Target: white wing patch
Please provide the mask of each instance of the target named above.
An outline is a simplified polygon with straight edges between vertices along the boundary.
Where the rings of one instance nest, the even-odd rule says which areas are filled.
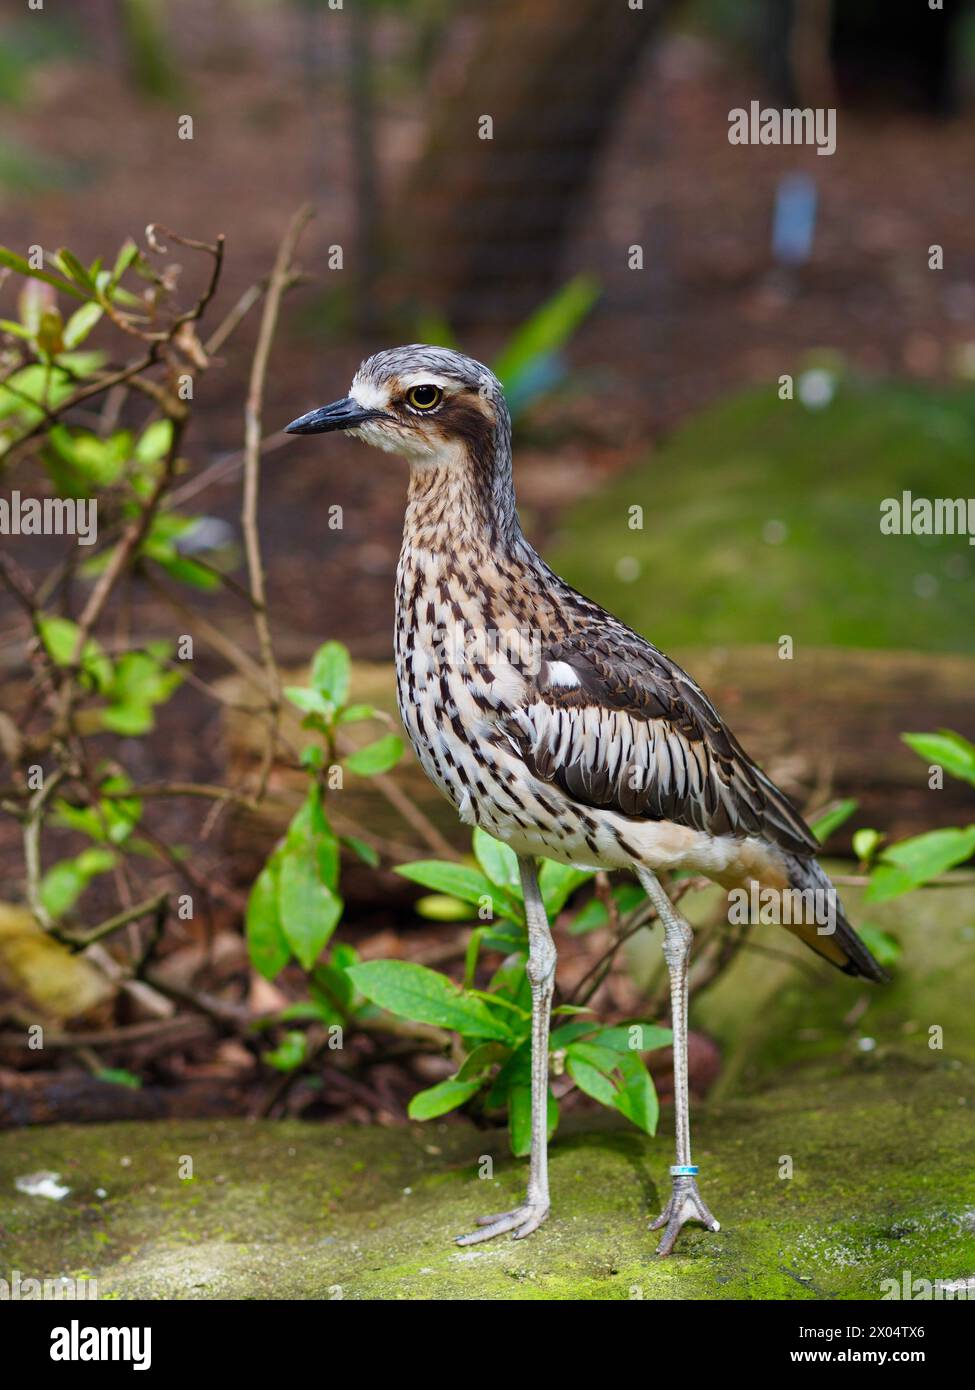
[[[576,688],[580,686],[580,680],[575,670],[569,663],[562,661],[547,662],[547,683],[553,687],[568,688]]]

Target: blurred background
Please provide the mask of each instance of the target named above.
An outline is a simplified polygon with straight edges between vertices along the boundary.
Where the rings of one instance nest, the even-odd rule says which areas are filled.
[[[664,644],[771,640],[787,616],[804,642],[958,652],[975,644],[974,551],[958,538],[882,538],[878,502],[909,487],[917,495],[960,496],[972,474],[975,358],[975,22],[970,4],[948,0],[943,10],[871,0],[645,0],[636,8],[603,0],[376,0],[335,8],[326,0],[81,0],[3,17],[0,50],[0,196],[6,245],[68,245],[89,259],[158,220],[193,238],[229,237],[221,306],[266,273],[289,215],[306,198],[319,209],[301,252],[309,281],[289,297],[269,380],[268,425],[342,394],[360,357],[392,342],[436,339],[503,365],[517,415],[519,495],[527,527],[574,580]],[[264,507],[272,605],[300,648],[323,633],[349,640],[356,655],[386,655],[405,480],[402,464],[337,441],[292,443],[269,459]],[[839,107],[837,150],[728,144],[728,112],[751,102]],[[202,460],[237,448],[250,342],[239,339],[210,378],[189,442]],[[232,472],[194,504],[235,524],[237,476]],[[799,382],[792,406],[777,399],[783,372]],[[344,506],[343,530],[324,528],[329,503]],[[643,531],[628,529],[629,505],[645,505]],[[929,246],[944,247],[944,269],[929,270]],[[192,139],[178,138],[180,116],[192,116]],[[493,139],[480,139],[482,116],[493,120]]]

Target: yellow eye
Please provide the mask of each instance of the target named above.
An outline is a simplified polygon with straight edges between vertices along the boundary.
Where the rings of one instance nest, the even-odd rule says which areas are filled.
[[[443,399],[443,392],[440,387],[429,384],[421,384],[412,387],[407,391],[406,399],[409,406],[420,411],[429,411],[437,407]]]

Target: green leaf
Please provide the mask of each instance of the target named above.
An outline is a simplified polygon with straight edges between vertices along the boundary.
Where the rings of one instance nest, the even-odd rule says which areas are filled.
[[[490,980],[489,991],[496,1000],[503,999],[520,1009],[526,1019],[530,1019],[531,1007],[531,988],[527,973],[527,952],[520,952],[506,958]]]
[[[154,723],[151,707],[143,704],[134,703],[130,704],[115,704],[100,711],[100,724],[105,729],[123,736],[138,736],[150,731],[153,727]]]
[[[109,487],[122,477],[131,449],[131,434],[126,430],[116,431],[105,440],[87,430],[70,431],[65,425],[57,424],[50,427],[47,433],[47,448],[44,453],[45,462],[59,490],[64,493],[85,495],[97,488]]]
[[[321,802],[321,794],[317,783],[312,782],[309,788],[305,801],[294,816],[288,828],[285,841],[285,852],[293,850],[307,852],[316,859],[320,878],[331,889],[337,892],[340,866],[339,843],[325,815]]]
[[[266,1027],[272,1026],[275,1021],[283,1023],[288,1022],[303,1022],[310,1021],[331,1023],[333,1019],[331,1013],[324,1010],[320,1002],[316,1001],[298,1001],[282,1009],[275,1019],[261,1019],[260,1024]]]
[[[640,1053],[671,1045],[673,1039],[671,1029],[651,1023],[637,1021],[629,1023],[609,1026],[601,1026],[592,1039],[601,1045],[617,1052],[631,1052]]]
[[[508,1094],[509,1136],[512,1151],[515,1156],[522,1157],[529,1155],[531,1151],[531,1084],[517,1084],[512,1087]],[[550,1140],[558,1126],[559,1112],[558,1105],[550,1089],[547,1094],[547,1134]]]
[[[495,373],[507,388],[516,388],[520,376],[539,358],[556,352],[565,346],[579,325],[592,309],[599,294],[599,283],[589,275],[578,275],[555,293],[515,333],[492,365]]]
[[[146,651],[131,651],[122,654],[117,660],[109,693],[112,699],[122,704],[154,705],[165,702],[182,681],[182,675],[177,671],[169,671],[164,668],[159,656]]]
[[[485,896],[495,902],[496,911],[501,894],[482,873],[465,865],[432,860],[415,862],[395,867],[395,872],[411,881],[478,907]],[[504,908],[497,915],[503,915]]]
[[[473,830],[472,843],[474,854],[480,866],[490,881],[510,891],[514,897],[520,899],[522,895],[519,869],[517,856],[510,847],[478,827]]]
[[[872,924],[862,923],[857,926],[857,932],[864,944],[881,966],[888,967],[896,964],[902,954],[900,943],[891,934]]]
[[[172,578],[178,582],[203,591],[213,591],[221,586],[220,576],[190,557],[180,554],[173,546],[159,546],[153,542],[147,542],[142,548],[142,552],[146,554],[158,564]]]
[[[88,293],[93,295],[96,291],[96,286],[89,273],[74,253],[67,248],[59,248],[54,255],[53,260],[66,275]]]
[[[119,251],[106,287],[109,291],[115,287],[122,276],[139,255],[137,244],[130,238],[125,241]]]
[[[372,719],[379,719],[383,717],[382,713],[370,704],[361,704],[348,705],[341,709],[336,718],[336,723],[342,725]]]
[[[336,707],[344,706],[348,698],[351,668],[349,653],[344,645],[336,641],[329,641],[319,648],[313,659],[310,678],[311,685]]]
[[[418,899],[414,905],[416,912],[426,919],[436,921],[468,921],[472,916],[474,911],[471,905],[451,896],[440,894],[432,894]]]
[[[343,902],[323,878],[316,844],[309,841],[299,845],[289,846],[282,852],[278,875],[277,907],[282,930],[289,946],[305,970],[311,970],[341,919]]]
[[[354,998],[354,986],[347,972],[347,965],[342,964],[339,948],[336,948],[335,957],[332,963],[325,963],[317,965],[309,978],[309,988],[314,998],[329,1008],[335,1016],[334,1021],[341,1022],[345,1014],[351,1011]],[[355,963],[355,953],[348,964]]]
[[[464,974],[464,983],[466,988],[470,988],[474,982],[483,939],[486,933],[483,927],[472,929],[465,953]]]
[[[458,1108],[473,1096],[481,1088],[482,1082],[480,1077],[470,1080],[460,1080],[456,1075],[414,1095],[408,1106],[408,1115],[413,1120],[425,1120],[437,1117]]]
[[[576,1018],[556,1028],[550,1033],[549,1048],[552,1053],[566,1049],[569,1044],[582,1037],[592,1034],[598,1025],[595,1020]]]
[[[36,619],[41,638],[46,650],[56,665],[69,666],[73,660],[80,631],[78,625],[67,619],[57,616],[41,614]],[[99,690],[105,690],[111,682],[113,673],[112,663],[96,640],[89,637],[84,646],[79,664],[81,670]]]
[[[84,340],[99,321],[103,315],[103,309],[96,303],[90,302],[82,306],[71,315],[64,329],[63,340],[66,348],[72,349],[78,346]]]
[[[485,928],[483,932],[482,945],[485,950],[498,952],[506,956],[515,953],[527,953],[528,948],[526,927],[523,923],[507,920],[501,920]]]
[[[512,1036],[506,1022],[494,1016],[482,1001],[463,990],[446,976],[415,963],[398,961],[361,962],[349,969],[348,973],[359,992],[378,1006],[407,1019],[453,1030],[466,1037],[492,1038],[504,1041]]]
[[[478,1044],[467,1056],[456,1074],[458,1079],[465,1081],[484,1077],[492,1066],[505,1062],[510,1055],[510,1049],[504,1044],[494,1041]]]
[[[821,844],[825,844],[830,837],[857,810],[858,802],[855,798],[846,798],[828,809],[811,823],[811,828]]]
[[[879,862],[872,870],[869,883],[864,894],[864,901],[873,902],[884,902],[914,890],[918,886],[913,877],[907,870]]]
[[[88,296],[68,280],[41,269],[33,269],[27,260],[5,247],[0,246],[0,265],[6,266],[20,274],[47,283],[80,300],[87,300]]]
[[[264,1054],[264,1060],[279,1070],[286,1072],[295,1070],[303,1064],[307,1054],[307,1038],[303,1032],[295,1030],[287,1033],[278,1047]]]
[[[639,1052],[619,1053],[618,1067],[623,1079],[622,1087],[614,1099],[614,1107],[640,1129],[650,1135],[655,1134],[659,1111],[658,1100],[653,1082]]]
[[[344,766],[354,773],[364,776],[371,776],[386,772],[398,763],[404,751],[404,746],[401,738],[394,734],[387,734],[374,742],[347,755],[344,759]]]
[[[380,864],[380,856],[376,850],[358,837],[348,835],[340,836],[341,843],[351,850],[362,862],[372,868],[378,868]]]
[[[91,847],[82,851],[76,858],[76,863],[80,872],[89,879],[96,875],[110,871],[118,861],[118,857],[113,851],[96,847]]]
[[[142,1085],[141,1078],[126,1069],[118,1068],[103,1068],[93,1072],[96,1079],[111,1084],[119,1085],[134,1089],[140,1089]]]
[[[53,866],[43,877],[40,890],[42,903],[53,918],[58,918],[71,909],[94,877],[112,869],[116,862],[116,854],[107,850],[91,848],[81,852],[76,858],[64,860]]]
[[[583,935],[607,925],[609,919],[605,904],[594,895],[574,916],[568,926],[569,933],[573,935]],[[622,882],[614,887],[612,895],[621,915],[625,916],[645,901],[645,895],[638,883]]]
[[[611,1076],[618,1066],[619,1052],[590,1039],[581,1039],[572,1043],[567,1050],[567,1055],[595,1068],[607,1076]]]
[[[863,863],[868,863],[873,859],[884,839],[883,833],[871,828],[861,828],[855,832],[852,838],[852,848],[859,861]]]
[[[171,447],[173,435],[173,422],[167,418],[153,420],[143,432],[134,448],[134,456],[140,464],[149,465],[165,457]]]
[[[334,714],[334,706],[318,691],[308,687],[286,686],[283,691],[286,698],[297,708],[307,713],[317,714],[327,721],[331,720]]]
[[[941,766],[952,775],[975,785],[975,745],[959,734],[943,728],[936,733],[907,733],[900,735],[903,741],[930,764]]]
[[[538,881],[545,908],[550,920],[560,912],[571,895],[577,888],[594,877],[595,871],[580,869],[551,860],[544,860],[539,871]]]
[[[273,980],[291,959],[291,950],[281,928],[277,904],[277,863],[272,859],[257,878],[250,893],[246,910],[245,929],[249,955],[252,965],[266,979]]]
[[[42,880],[40,890],[41,902],[53,918],[58,918],[72,907],[87,885],[87,879],[82,875],[73,859],[68,859],[60,862],[47,871]]]
[[[975,851],[975,824],[964,828],[950,828],[927,832],[889,846],[882,853],[882,861],[873,872],[864,899],[868,901],[882,901],[919,886],[969,859]],[[894,874],[887,872],[891,867],[898,872]]]
[[[606,1106],[614,1106],[617,1093],[616,1085],[605,1071],[597,1068],[570,1050],[566,1063],[566,1069],[569,1075],[584,1092]]]

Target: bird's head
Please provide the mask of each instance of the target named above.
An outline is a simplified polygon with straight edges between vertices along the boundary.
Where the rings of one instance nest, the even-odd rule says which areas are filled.
[[[493,373],[480,363],[455,351],[415,344],[379,352],[362,363],[346,397],[302,415],[286,427],[288,433],[307,434],[343,430],[372,445],[404,456],[415,464],[442,465],[470,457],[495,457],[499,446],[510,441],[510,423],[500,383]]]

